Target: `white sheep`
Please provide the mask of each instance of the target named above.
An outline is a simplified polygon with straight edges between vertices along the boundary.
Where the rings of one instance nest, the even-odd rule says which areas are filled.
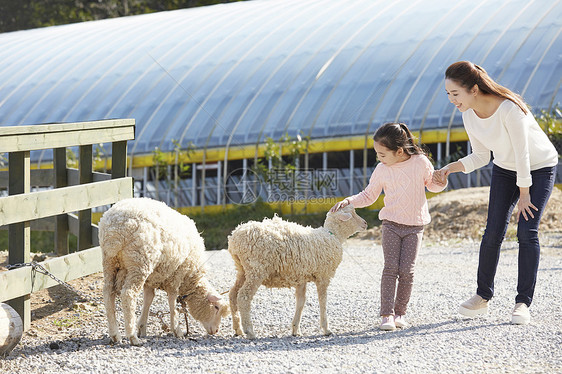
[[[237,271],[236,281],[229,294],[231,312],[236,335],[246,334],[249,339],[255,339],[250,313],[252,299],[261,284],[267,287],[284,288],[296,287],[296,310],[292,323],[292,335],[300,335],[300,321],[305,302],[307,282],[315,282],[317,288],[320,311],[320,324],[325,335],[330,335],[326,313],[327,291],[330,281],[342,259],[342,245],[345,240],[356,232],[367,229],[367,222],[357,215],[353,207],[350,205],[334,213],[328,213],[323,227],[317,228],[305,227],[295,223],[284,221],[277,216],[272,219],[265,219],[261,222],[252,221],[239,225],[228,238],[228,249],[234,261]],[[240,318],[242,323],[243,333],[240,327]]]
[[[161,289],[167,292],[170,314],[170,328],[177,337],[182,336],[182,330],[176,320],[176,300],[178,296],[184,297],[191,315],[202,324],[209,334],[215,334],[219,329],[221,318],[228,315],[228,304],[222,300],[206,279],[201,254],[205,250],[203,240],[191,219],[170,208],[161,202],[146,198],[133,198],[120,201],[104,213],[99,223],[99,240],[103,256],[104,286],[103,291],[110,337],[112,341],[118,343],[121,339],[116,318],[115,297],[120,292],[125,324],[125,333],[132,345],[140,344],[138,335],[145,336],[148,314],[156,289]],[[136,298],[143,289],[143,309],[136,328],[135,321]]]

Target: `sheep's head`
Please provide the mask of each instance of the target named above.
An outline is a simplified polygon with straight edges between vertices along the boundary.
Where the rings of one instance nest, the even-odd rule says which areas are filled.
[[[332,232],[337,236],[343,239],[347,239],[348,238],[357,232],[367,230],[367,222],[357,215],[353,206],[348,204],[346,207],[342,208],[335,212],[328,212],[325,220],[324,227]]]
[[[192,316],[203,325],[208,334],[213,335],[219,331],[222,318],[228,316],[230,312],[229,304],[222,299],[207,279],[203,277],[199,280],[194,288],[190,280],[187,280],[184,284],[185,288],[180,288],[180,295],[185,294],[183,298]]]
[[[201,322],[208,334],[212,335],[217,333],[219,330],[222,318],[227,316],[230,312],[228,303],[227,303],[219,296],[209,293],[207,296],[207,306],[201,310],[201,318],[198,320]]]

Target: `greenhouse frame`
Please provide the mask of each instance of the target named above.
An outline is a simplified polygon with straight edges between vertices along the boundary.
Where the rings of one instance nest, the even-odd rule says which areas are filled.
[[[202,209],[263,200],[317,201],[322,208],[337,198],[363,190],[375,165],[372,136],[377,127],[386,122],[406,122],[420,143],[426,144],[436,165],[471,151],[459,111],[448,101],[443,82],[445,68],[455,61],[468,60],[483,66],[495,80],[523,96],[534,114],[551,113],[561,103],[562,61],[562,1],[540,0],[309,0],[254,0],[0,34],[0,126],[16,126],[132,118],[136,123],[135,140],[128,143],[128,171],[135,179],[135,195],[158,198],[175,207],[194,207]],[[293,167],[289,195],[277,184],[266,184],[255,166],[281,177],[271,157],[272,149],[284,156],[285,163]],[[489,167],[479,172],[450,178],[450,189],[489,184]],[[52,151],[32,152],[32,161],[37,168],[52,168]],[[99,145],[95,150],[97,168],[110,169],[108,146]],[[300,147],[300,156],[290,159],[292,146]],[[561,183],[560,166],[556,183]]]

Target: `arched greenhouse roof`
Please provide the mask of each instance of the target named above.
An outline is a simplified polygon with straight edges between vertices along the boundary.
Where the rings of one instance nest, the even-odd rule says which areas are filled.
[[[549,0],[383,0],[256,0],[0,34],[0,126],[87,121],[112,118],[135,118],[137,138],[129,144],[129,153],[148,154],[156,147],[169,152],[174,146],[171,140],[178,140],[183,147],[192,142],[196,148],[223,147],[264,142],[266,137],[277,139],[284,134],[309,136],[313,139],[369,134],[383,122],[399,120],[405,122],[414,130],[444,128],[461,125],[460,115],[448,101],[443,86],[444,69],[452,62],[468,59],[485,67],[492,77],[522,95],[535,111],[551,108],[561,101],[560,88],[562,76],[562,2]]]

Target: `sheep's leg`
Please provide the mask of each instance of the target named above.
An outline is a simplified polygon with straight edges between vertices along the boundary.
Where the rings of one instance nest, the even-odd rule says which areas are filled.
[[[241,287],[238,293],[237,302],[241,318],[242,327],[245,334],[248,339],[254,339],[255,335],[252,324],[251,319],[251,302],[254,296],[262,282],[263,278],[256,276],[257,275],[252,276],[246,273],[246,281]]]
[[[180,325],[176,318],[177,317],[176,302],[178,294],[173,292],[168,292],[168,301],[170,313],[170,329],[174,334],[175,336],[179,338],[184,336]]]
[[[245,281],[245,275],[243,269],[238,269],[237,276],[235,283],[229,293],[229,297],[233,326],[236,335],[243,335],[243,331],[240,327],[240,315],[238,311],[238,296],[240,288],[242,287]]]
[[[103,295],[105,308],[108,321],[108,327],[110,339],[115,343],[120,343],[121,341],[118,324],[116,317],[116,305],[115,278],[117,271],[110,263],[104,263],[104,280]]]
[[[140,345],[140,341],[136,333],[137,333],[135,316],[136,304],[136,299],[140,293],[147,276],[143,276],[142,273],[129,271],[126,277],[123,288],[121,292],[121,299],[125,323],[125,333],[127,337],[132,345]]]
[[[145,286],[143,290],[143,303],[142,312],[138,320],[138,336],[146,336],[147,324],[150,306],[154,298],[155,294],[154,289],[149,287]]]
[[[325,336],[326,335],[330,335],[333,333],[328,329],[327,310],[327,290],[329,285],[329,281],[325,282],[326,281],[317,281],[316,283],[318,294],[319,303],[320,311],[320,324]]]
[[[300,329],[300,324],[302,313],[303,308],[305,304],[306,298],[306,282],[297,286],[295,291],[296,303],[296,309],[294,317],[292,323],[292,336],[296,336],[301,334]]]

